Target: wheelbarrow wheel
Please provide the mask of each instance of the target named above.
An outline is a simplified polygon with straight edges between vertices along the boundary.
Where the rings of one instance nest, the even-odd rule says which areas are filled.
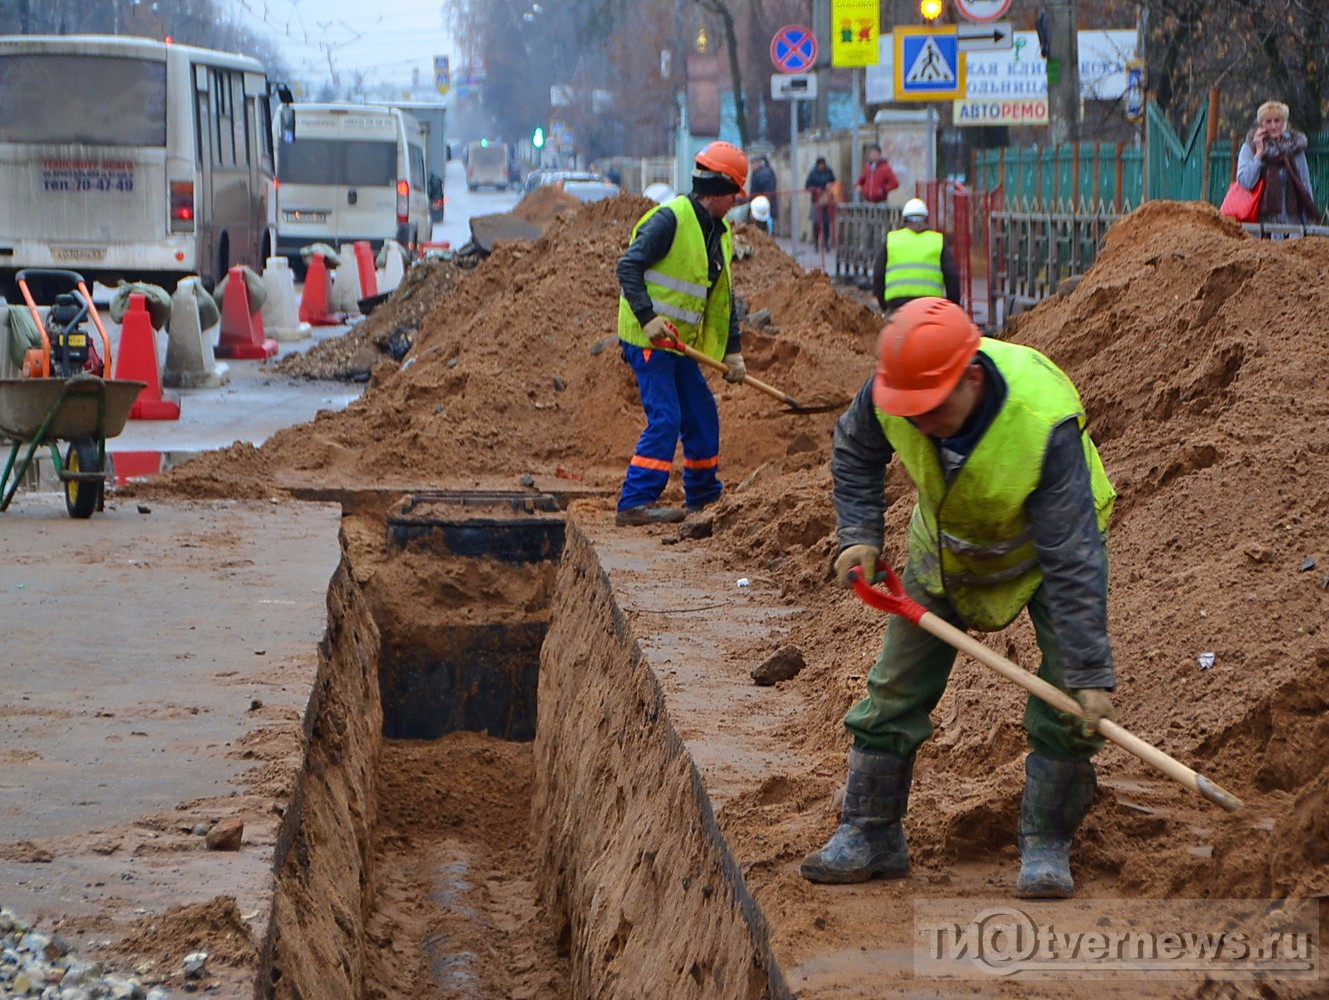
[[[67,512],[71,518],[87,519],[99,508],[105,483],[100,480],[93,482],[68,479],[64,487]],[[96,441],[88,436],[70,441],[65,460],[66,470],[70,472],[102,473],[100,450]]]

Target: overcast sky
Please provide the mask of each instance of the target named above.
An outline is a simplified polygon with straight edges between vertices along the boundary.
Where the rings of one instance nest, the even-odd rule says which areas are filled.
[[[455,68],[459,56],[443,20],[444,0],[229,0],[238,15],[264,27],[293,69],[303,78],[322,80],[329,77],[329,62],[338,73],[365,72],[367,83],[386,81],[409,87],[413,70],[418,69],[422,85],[429,86],[433,76],[433,60],[436,55],[447,55]]]

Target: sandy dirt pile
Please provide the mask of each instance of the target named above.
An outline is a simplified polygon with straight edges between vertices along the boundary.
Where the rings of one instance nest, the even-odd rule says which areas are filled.
[[[231,496],[237,459],[247,464],[240,476],[270,480],[257,491],[265,496],[291,485],[467,485],[468,480],[516,486],[522,476],[556,477],[607,490],[616,488],[643,424],[634,378],[618,354],[616,333],[617,287],[614,269],[636,220],[652,205],[644,198],[626,195],[572,209],[561,191],[541,188],[517,206],[537,219],[553,213],[540,240],[502,243],[471,273],[444,263],[402,289],[428,299],[435,284],[450,285],[412,333],[413,345],[401,364],[380,360],[363,398],[345,410],[278,433],[255,452],[227,450],[198,457],[154,480],[145,490],[194,497]],[[838,296],[825,274],[806,274],[765,234],[744,225],[739,231],[735,285],[753,313],[768,309],[771,322],[745,330],[744,350],[751,372],[800,399],[848,398],[870,369],[869,354],[880,320],[869,309]],[[714,377],[725,431],[721,466],[732,483],[761,467],[797,464],[827,440],[836,414],[791,415],[781,404],[747,387],[732,387]],[[391,333],[397,312],[394,295],[381,322],[376,312],[366,323]]]
[[[400,362],[410,348],[425,317],[450,296],[461,278],[479,263],[481,257],[456,247],[452,256],[427,258],[408,270],[400,285],[385,303],[376,308],[347,335],[318,344],[306,351],[286,356],[275,364],[275,371],[311,379],[367,381],[375,364],[387,358]],[[553,187],[542,187],[524,198],[511,214],[543,228],[561,212],[578,209],[582,203],[572,195]]]
[[[1247,812],[1231,818],[1115,749],[1098,758],[1103,791],[1082,832],[1076,878],[1107,895],[1323,896],[1329,888],[1329,647],[1329,394],[1324,381],[1329,343],[1317,333],[1329,308],[1329,241],[1311,238],[1281,243],[1254,240],[1206,206],[1158,201],[1142,208],[1112,228],[1097,264],[1071,294],[1047,301],[1015,322],[1006,337],[1041,349],[1067,370],[1079,387],[1110,476],[1121,495],[1111,527],[1110,624],[1120,680],[1115,700],[1124,726],[1246,799]],[[838,717],[860,694],[886,619],[853,598],[820,586],[833,545],[825,468],[770,480],[748,501],[729,497],[716,515],[716,546],[736,569],[758,562],[788,585],[802,574],[797,596],[813,610],[795,630],[810,665],[796,680],[820,710],[791,729],[790,743],[821,754],[822,802],[842,778],[844,742]],[[1012,865],[1023,755],[1022,696],[981,666],[962,662],[936,714],[937,736],[921,750],[908,828],[923,867],[1007,856]],[[829,810],[771,812],[756,798],[730,808],[725,829],[782,873],[781,898],[804,892],[789,866],[835,827]],[[892,472],[887,555],[900,566],[910,489]],[[1039,657],[1026,619],[987,640],[1002,654],[1031,667]],[[798,802],[808,805],[805,773],[771,778],[802,789]]]
[[[1075,379],[1119,499],[1112,526],[1111,625],[1119,672],[1118,709],[1123,725],[1246,798],[1252,809],[1237,821],[1166,783],[1126,782],[1142,769],[1119,750],[1101,757],[1105,790],[1084,831],[1078,862],[1112,894],[1324,895],[1329,889],[1329,538],[1329,394],[1326,388],[1329,242],[1314,238],[1278,243],[1255,241],[1206,206],[1157,201],[1114,226],[1097,264],[1075,289],[1018,318],[1004,336],[1042,349]],[[577,480],[605,496],[580,504],[589,517],[608,510],[642,423],[634,382],[616,352],[614,265],[647,201],[627,195],[556,214],[538,242],[504,244],[429,310],[403,363],[380,362],[362,401],[275,436],[262,449],[227,449],[175,467],[145,489],[192,496],[265,495],[291,485],[516,486],[523,475]],[[790,743],[821,756],[817,774],[772,775],[799,791],[803,808],[773,812],[757,801],[727,806],[725,829],[801,891],[788,865],[833,828],[834,816],[817,805],[844,776],[840,714],[860,693],[885,620],[827,582],[835,546],[826,457],[835,414],[791,415],[766,396],[716,380],[723,427],[722,475],[730,487],[713,514],[714,537],[686,544],[749,574],[763,574],[803,607],[793,636],[808,654],[808,667],[795,680],[817,708],[790,728]],[[1022,697],[978,666],[965,664],[938,710],[938,736],[922,750],[908,827],[922,865],[991,856],[994,845],[1012,845],[1023,759]],[[735,284],[755,320],[767,309],[770,322],[745,324],[744,349],[752,373],[798,397],[853,394],[870,372],[879,316],[837,292],[823,273],[805,273],[763,233],[739,226]],[[897,469],[891,475],[888,556],[900,564],[909,491]],[[1038,657],[1026,623],[990,639],[997,650],[1031,667]]]
[[[282,358],[273,366],[277,372],[311,379],[366,381],[375,365],[386,358],[400,360],[408,350],[425,316],[452,292],[462,275],[475,266],[476,257],[455,256],[450,258],[426,259],[409,269],[395,292],[346,335],[322,342],[305,351]]]

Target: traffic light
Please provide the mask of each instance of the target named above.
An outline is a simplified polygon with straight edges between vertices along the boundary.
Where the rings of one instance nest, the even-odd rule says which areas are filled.
[[[532,144],[534,148],[541,149],[545,143],[545,134],[542,127],[536,127],[532,137]]]
[[[943,0],[920,0],[920,12],[923,18],[928,21],[934,21],[941,15],[943,8]]]

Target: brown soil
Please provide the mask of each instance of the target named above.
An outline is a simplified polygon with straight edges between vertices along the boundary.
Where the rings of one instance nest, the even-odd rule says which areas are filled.
[[[1168,785],[1138,784],[1139,768],[1122,752],[1101,757],[1103,792],[1083,831],[1076,872],[1088,894],[1122,897],[1277,897],[1329,895],[1329,411],[1328,372],[1329,242],[1316,238],[1276,243],[1253,240],[1209,206],[1154,201],[1112,227],[1097,263],[1075,289],[1017,318],[1003,336],[1045,351],[1079,386],[1100,451],[1120,496],[1112,527],[1111,628],[1119,675],[1118,715],[1126,727],[1245,798],[1249,809],[1239,821]],[[603,495],[574,503],[575,517],[606,517],[642,421],[633,381],[615,346],[616,262],[631,226],[650,203],[629,195],[555,214],[538,242],[505,244],[468,274],[437,268],[419,280],[449,282],[431,301],[402,364],[381,360],[361,401],[278,434],[259,449],[237,446],[191,460],[157,477],[139,491],[196,497],[267,496],[290,488],[517,484],[522,476],[570,478]],[[740,857],[759,859],[746,876],[784,937],[826,940],[837,928],[816,923],[818,893],[790,872],[793,863],[834,828],[831,795],[843,777],[844,740],[838,718],[860,692],[885,621],[828,582],[835,545],[827,455],[835,414],[792,415],[766,396],[715,379],[722,417],[725,497],[713,512],[714,537],[694,544],[706,560],[772,581],[799,608],[791,638],[809,653],[807,668],[789,682],[813,707],[788,725],[788,746],[818,763],[809,773],[772,773],[761,794],[728,802],[719,820]],[[920,865],[956,896],[994,894],[991,867],[969,871],[968,862],[1011,859],[1023,754],[1022,697],[971,664],[959,669],[937,714],[938,733],[921,754],[907,828]],[[750,372],[796,396],[852,395],[870,373],[879,316],[839,292],[822,273],[804,273],[765,233],[739,226],[735,284],[751,310],[769,309],[771,326],[744,328],[744,349]],[[896,469],[890,478],[889,557],[901,562],[908,490]],[[1019,663],[1036,662],[1032,631],[1023,621],[986,641]],[[897,898],[917,888],[912,882],[878,891]],[[1216,655],[1212,670],[1196,662],[1205,651]]]

